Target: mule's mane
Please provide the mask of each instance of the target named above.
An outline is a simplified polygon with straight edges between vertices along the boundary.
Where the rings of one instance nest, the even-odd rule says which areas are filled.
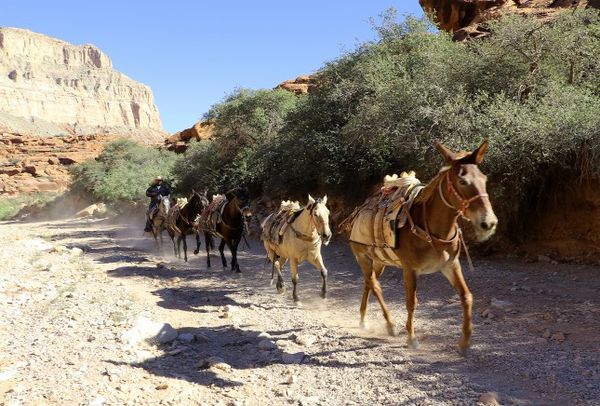
[[[414,203],[427,203],[435,194],[437,190],[439,183],[444,180],[444,176],[447,170],[450,170],[450,166],[445,166],[440,169],[435,177],[429,181],[425,187],[420,191],[418,195],[415,199]]]

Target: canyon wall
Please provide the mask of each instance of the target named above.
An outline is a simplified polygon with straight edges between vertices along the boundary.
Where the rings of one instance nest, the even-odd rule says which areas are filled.
[[[64,135],[115,134],[131,137],[144,142],[153,143],[164,139],[165,134],[162,128],[159,113],[154,103],[152,91],[149,87],[133,80],[121,73],[114,70],[110,58],[96,47],[88,44],[78,46],[26,30],[14,28],[0,28],[0,132],[27,134],[39,136]]]

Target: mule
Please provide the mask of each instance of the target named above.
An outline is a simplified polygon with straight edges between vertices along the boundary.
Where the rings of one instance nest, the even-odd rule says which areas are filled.
[[[495,232],[497,220],[486,190],[486,177],[478,168],[489,146],[486,139],[478,148],[471,152],[453,152],[440,143],[435,144],[445,163],[436,176],[421,190],[409,212],[409,223],[397,231],[397,248],[385,248],[350,242],[351,249],[364,275],[364,288],[360,308],[360,325],[364,326],[369,294],[373,292],[380,305],[386,320],[389,334],[394,335],[394,324],[384,299],[381,287],[378,280],[387,265],[402,268],[406,295],[407,320],[406,325],[408,347],[415,348],[419,346],[414,327],[414,314],[417,303],[417,276],[441,271],[459,294],[463,310],[462,334],[459,343],[459,350],[463,355],[469,347],[472,330],[472,309],[473,297],[464,279],[459,258],[461,250],[462,235],[457,218],[462,217],[472,223],[477,241],[483,241],[491,237]],[[352,224],[352,232],[372,223],[373,211],[361,210]]]
[[[273,265],[273,269],[277,274],[277,291],[281,294],[285,288],[281,271],[289,259],[290,263],[291,278],[293,285],[293,298],[295,302],[299,301],[297,292],[298,274],[298,265],[306,260],[318,269],[322,277],[321,297],[325,299],[327,292],[327,278],[328,272],[324,264],[321,252],[322,245],[328,245],[332,235],[329,223],[329,211],[327,207],[327,196],[316,200],[309,195],[307,205],[302,211],[285,229],[279,243],[272,242],[265,227],[271,216],[276,216],[273,212],[262,224],[263,231],[261,236],[268,258]]]
[[[167,218],[170,207],[170,203],[169,196],[161,196],[158,205],[154,214],[151,221],[152,230],[151,231],[155,242],[155,246],[157,249],[163,245],[163,238],[162,233],[166,226],[167,222]],[[160,246],[159,243],[159,237],[160,239]]]
[[[237,250],[246,227],[246,221],[252,216],[249,207],[249,195],[247,190],[243,188],[235,188],[224,194],[227,201],[223,207],[219,222],[209,228],[202,227],[205,237],[205,241],[207,257],[207,267],[211,268],[210,254],[210,250],[213,246],[212,235],[222,238],[218,248],[219,250],[223,267],[227,269],[227,263],[224,252],[225,245],[227,245],[232,255],[231,264],[231,270],[238,273],[241,272],[237,259]],[[212,213],[205,211],[202,215],[199,224],[209,224]]]
[[[167,227],[168,232],[173,244],[175,256],[181,258],[181,243],[183,242],[184,261],[188,262],[187,251],[187,245],[186,236],[194,233],[196,240],[196,248],[193,254],[198,254],[200,247],[200,238],[195,226],[194,222],[199,215],[208,204],[208,200],[205,195],[198,193],[193,189],[184,207],[179,210],[179,214],[173,223]],[[174,241],[177,236],[177,242]]]

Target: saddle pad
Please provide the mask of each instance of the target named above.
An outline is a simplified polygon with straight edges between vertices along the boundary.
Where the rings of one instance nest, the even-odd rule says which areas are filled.
[[[423,187],[417,178],[411,176],[410,178],[402,178],[402,183],[397,182],[391,186],[384,186],[374,195],[367,199],[363,205],[354,210],[350,217],[341,223],[347,228],[351,226],[350,240],[363,244],[384,248],[397,248],[397,230],[405,225],[414,200]]]
[[[277,213],[270,214],[263,222],[262,227],[261,239],[266,240],[274,244],[280,244],[283,236],[289,224],[290,224],[296,219],[303,209],[291,209],[287,207],[279,210]]]

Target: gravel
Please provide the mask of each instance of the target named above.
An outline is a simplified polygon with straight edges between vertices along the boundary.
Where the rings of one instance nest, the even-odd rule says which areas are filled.
[[[401,274],[389,268],[380,278],[385,296],[400,333],[398,337],[388,337],[377,301],[371,300],[367,315],[368,329],[358,328],[358,308],[363,285],[362,276],[344,241],[334,242],[323,251],[329,274],[329,299],[320,299],[320,274],[308,265],[300,265],[298,290],[303,306],[293,304],[288,271],[284,272],[288,290],[280,296],[261,274],[265,257],[257,241],[249,241],[254,250],[239,252],[241,275],[217,267],[206,269],[205,253],[191,258],[187,264],[172,257],[172,248],[167,243],[161,256],[135,226],[75,220],[46,223],[0,225],[0,238],[5,242],[0,258],[4,266],[0,281],[0,405],[50,404],[163,405],[223,404],[432,405],[504,404],[511,405],[552,404],[587,405],[600,400],[600,339],[600,285],[598,267],[553,263],[550,272],[546,261],[526,263],[513,258],[475,259],[476,271],[465,275],[474,296],[474,329],[471,352],[465,359],[456,352],[462,312],[458,298],[441,274],[420,277],[415,326],[421,349],[408,350],[403,325],[406,316]],[[160,331],[167,332],[162,340],[148,340]],[[79,247],[80,252],[65,247]]]

